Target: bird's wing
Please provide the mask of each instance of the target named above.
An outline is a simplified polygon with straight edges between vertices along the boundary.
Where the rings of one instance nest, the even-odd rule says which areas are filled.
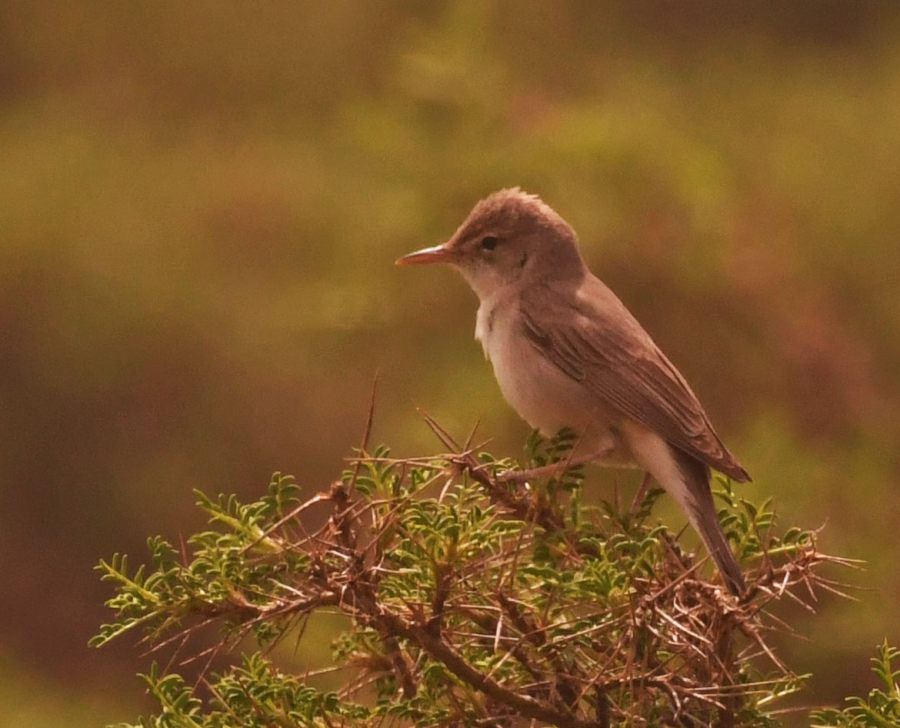
[[[550,286],[535,286],[523,293],[520,309],[524,332],[531,344],[545,357],[572,379],[580,382],[608,405],[660,435],[672,445],[741,482],[749,480],[749,476],[717,436],[700,403],[682,376],[616,296],[598,279],[591,276],[575,289],[557,290]]]

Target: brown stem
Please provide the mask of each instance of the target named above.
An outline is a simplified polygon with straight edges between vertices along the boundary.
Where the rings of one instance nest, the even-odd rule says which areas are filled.
[[[409,623],[397,615],[383,611],[380,617],[393,631],[415,642],[434,659],[442,663],[457,677],[493,699],[515,710],[524,717],[546,722],[561,728],[598,728],[599,722],[580,720],[570,712],[559,710],[538,700],[517,693],[504,687],[472,666],[449,645],[442,640],[431,635],[427,629]]]

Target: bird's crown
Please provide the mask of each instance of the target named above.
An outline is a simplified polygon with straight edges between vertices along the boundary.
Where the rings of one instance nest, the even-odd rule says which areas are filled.
[[[510,233],[529,228],[552,229],[574,239],[574,234],[566,221],[537,195],[529,193],[517,186],[499,190],[489,195],[477,203],[460,229],[470,235],[489,229]]]
[[[487,218],[500,218],[507,222],[514,222],[522,217],[537,218],[559,218],[558,214],[537,195],[526,192],[517,186],[499,190],[489,195],[476,204],[472,212],[472,217]]]

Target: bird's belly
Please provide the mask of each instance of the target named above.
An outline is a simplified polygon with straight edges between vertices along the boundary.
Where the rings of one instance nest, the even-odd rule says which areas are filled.
[[[588,417],[583,396],[579,398],[576,383],[565,381],[565,376],[542,358],[523,349],[517,352],[504,351],[491,359],[497,381],[506,400],[526,422],[546,435],[551,435],[563,428],[581,429]]]
[[[581,384],[566,375],[537,351],[524,336],[518,335],[512,326],[497,326],[483,342],[493,367],[495,375],[505,399],[526,422],[546,436],[551,436],[564,428],[569,428],[584,438],[583,449],[594,448],[598,442],[608,442],[619,418]]]

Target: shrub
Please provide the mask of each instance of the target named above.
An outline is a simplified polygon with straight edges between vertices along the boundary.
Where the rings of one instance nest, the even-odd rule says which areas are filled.
[[[812,531],[779,528],[769,502],[755,506],[735,493],[727,479],[717,481],[723,526],[746,572],[748,592],[737,600],[722,587],[703,555],[690,554],[671,531],[651,519],[651,509],[661,490],[651,490],[629,509],[607,501],[592,507],[581,498],[582,473],[565,462],[572,441],[565,433],[548,442],[532,437],[523,464],[497,459],[466,444],[461,446],[429,419],[448,452],[430,457],[394,458],[386,447],[359,450],[342,476],[326,490],[309,496],[288,476],[275,474],[264,497],[252,503],[198,493],[199,506],[210,515],[210,529],[192,536],[181,550],[159,536],[149,539],[150,564],[132,571],[124,555],[99,563],[103,576],[116,590],[108,604],[115,616],[92,641],[99,646],[126,633],[139,632],[150,653],[167,659],[144,676],[161,709],[136,725],[167,727],[394,725],[441,726],[547,724],[562,726],[657,725],[774,725],[773,704],[803,685],[767,644],[765,634],[779,622],[767,609],[776,599],[807,600],[818,589],[837,590],[818,568],[827,562],[847,562],[818,552]],[[311,615],[335,610],[349,619],[333,644],[334,665],[346,676],[344,688],[330,693],[313,688],[305,677],[276,664],[271,648],[289,637],[303,644]],[[557,470],[541,478],[516,475],[554,462]],[[329,511],[323,525],[311,529],[308,516],[315,508]],[[234,656],[220,672],[209,667],[224,656]],[[837,721],[834,711],[819,713],[821,721]]]

